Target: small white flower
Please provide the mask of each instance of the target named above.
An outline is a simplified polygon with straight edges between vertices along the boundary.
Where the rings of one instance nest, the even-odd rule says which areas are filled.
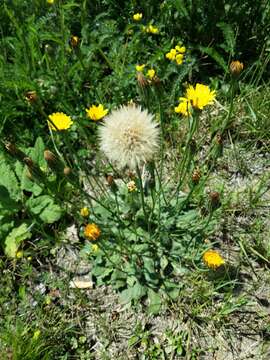
[[[137,166],[148,161],[152,160],[155,153],[158,148],[159,142],[159,132],[158,125],[153,122],[153,115],[149,114],[146,110],[142,110],[141,107],[131,104],[132,105],[124,106],[111,112],[104,120],[104,125],[101,126],[99,130],[100,144],[101,149],[106,155],[111,162],[116,162],[121,167],[127,166],[133,169]]]

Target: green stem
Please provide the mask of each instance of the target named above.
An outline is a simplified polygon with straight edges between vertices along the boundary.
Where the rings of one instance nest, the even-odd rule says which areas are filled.
[[[142,179],[140,170],[138,164],[136,167],[136,172],[138,177],[140,192],[141,201],[144,214],[145,218],[146,221],[148,219],[145,205],[144,193]]]

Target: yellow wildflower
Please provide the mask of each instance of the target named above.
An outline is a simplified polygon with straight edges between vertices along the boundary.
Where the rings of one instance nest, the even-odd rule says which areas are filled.
[[[148,77],[152,80],[154,78],[155,74],[155,70],[153,69],[149,69],[147,72],[147,77]]]
[[[167,53],[165,54],[167,55],[165,55],[167,59],[172,60],[174,60],[175,56],[176,55],[173,55],[171,51]]]
[[[185,46],[181,46],[181,48],[178,44],[175,48],[178,52],[183,54],[184,53],[186,52],[186,47]]]
[[[225,264],[225,262],[221,255],[216,251],[212,250],[207,250],[203,255],[203,260],[207,267],[212,269],[216,269]]]
[[[186,92],[186,97],[193,107],[197,109],[201,110],[206,106],[210,104],[213,104],[213,102],[216,96],[216,92],[215,90],[211,91],[209,87],[209,86],[198,83],[197,83],[195,87],[195,89],[191,84],[188,88]]]
[[[137,190],[136,184],[135,181],[130,181],[127,183],[127,187],[129,192],[133,192]]]
[[[232,61],[230,65],[230,70],[231,74],[237,77],[238,76],[239,76],[242,71],[244,67],[243,63],[241,63],[241,62],[237,60],[238,61]]]
[[[83,207],[80,211],[80,215],[83,217],[88,217],[89,215],[89,209],[87,207]]]
[[[47,0],[48,5],[49,4],[53,4],[54,2],[54,0]]]
[[[70,128],[73,123],[70,116],[67,115],[62,112],[59,112],[49,115],[48,125],[50,129],[56,131],[60,131],[65,130]]]
[[[177,45],[176,47],[171,49],[170,52],[166,53],[165,57],[170,60],[175,61],[176,61],[177,64],[180,65],[183,63],[184,54],[186,50],[187,49],[183,46],[181,46]]]
[[[141,20],[143,15],[141,14],[143,13],[137,13],[133,15],[133,20],[138,21],[140,21]]]
[[[142,72],[144,70],[145,66],[145,64],[141,64],[143,65],[136,65],[136,71],[138,72]]]
[[[95,254],[99,249],[99,246],[96,244],[92,244],[92,250]]]
[[[89,109],[86,109],[87,115],[90,119],[96,121],[102,119],[108,113],[108,109],[105,109],[102,104],[97,105],[99,106],[92,105]]]
[[[41,333],[41,332],[39,329],[35,331],[32,338],[34,339],[32,340],[37,340],[39,337]]]
[[[73,35],[72,37],[71,35],[70,42],[71,46],[74,48],[78,46],[79,42],[80,41],[78,36]]]
[[[84,234],[89,240],[93,240],[93,241],[97,240],[100,236],[101,232],[99,228],[96,224],[92,223],[87,225],[84,230]]]
[[[146,27],[145,31],[148,33],[157,34],[159,31],[159,29],[151,24],[150,25]]]
[[[183,63],[183,56],[184,58],[183,54],[177,54],[175,58],[177,64],[180,65]]]
[[[17,251],[16,256],[17,259],[21,259],[22,258],[24,254],[23,255],[23,251]]]
[[[191,105],[189,101],[185,97],[181,97],[179,98],[180,102],[179,104],[176,108],[175,106],[175,112],[178,113],[183,114],[181,115],[188,116],[190,113],[191,109]]]

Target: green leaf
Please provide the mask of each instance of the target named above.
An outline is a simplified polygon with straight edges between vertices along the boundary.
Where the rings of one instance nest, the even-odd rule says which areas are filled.
[[[34,147],[29,151],[29,155],[33,160],[36,163],[42,168],[47,166],[46,162],[44,158],[44,154],[45,146],[43,141],[41,137],[38,137],[36,140]]]
[[[4,240],[6,236],[14,226],[14,222],[11,217],[5,216],[0,215],[0,242],[1,246],[3,241],[4,244]]]
[[[142,285],[137,282],[136,282],[134,286],[130,287],[127,289],[121,292],[120,297],[120,301],[125,304],[130,302],[133,300],[137,301],[138,300],[143,297],[146,293],[146,288]]]
[[[39,215],[42,221],[49,224],[53,223],[57,221],[61,218],[62,214],[62,210],[59,205],[54,204],[50,204],[49,206],[45,208],[43,212]]]
[[[1,198],[0,205],[0,209],[8,210],[9,211],[13,212],[18,210],[18,204],[13,200],[12,200],[8,191],[5,186],[0,185],[0,200]]]
[[[153,259],[152,258],[143,256],[142,258],[144,262],[143,269],[143,273],[146,280],[148,282],[153,285],[157,285],[159,282],[159,275],[156,271],[155,267],[155,263]]]
[[[26,239],[31,237],[31,233],[28,229],[28,226],[25,222],[18,227],[13,229],[7,237],[6,236],[5,243],[5,253],[8,257],[15,258],[19,247],[22,241]]]
[[[212,57],[223,70],[227,73],[228,71],[228,67],[226,62],[223,58],[214,48],[201,46],[202,45],[197,45],[196,47],[203,53],[204,53]]]
[[[148,313],[151,314],[156,314],[160,311],[161,305],[161,296],[156,292],[151,289],[148,289],[148,292],[147,292],[149,300]]]
[[[52,223],[59,220],[60,219],[62,214],[62,210],[59,205],[54,204],[53,200],[50,196],[46,195],[43,195],[36,198],[31,197],[26,203],[26,205],[33,214],[38,215],[43,222],[48,223]]]
[[[20,200],[20,196],[21,194],[19,184],[15,174],[10,165],[3,159],[1,159],[0,162],[0,185],[2,185],[7,189],[9,193],[11,198],[16,201]]]
[[[230,52],[231,55],[234,55],[234,53],[236,42],[236,37],[233,30],[231,25],[227,23],[221,22],[217,24],[217,28],[218,27],[222,30],[224,38],[226,43],[225,48],[225,50]]]

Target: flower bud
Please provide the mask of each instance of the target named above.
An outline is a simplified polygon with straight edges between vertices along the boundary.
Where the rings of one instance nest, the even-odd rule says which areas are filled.
[[[56,156],[55,155],[55,154],[48,150],[45,150],[44,153],[44,160],[45,158],[46,162],[51,163],[55,163],[57,160]]]
[[[234,77],[238,77],[242,71],[244,67],[243,63],[239,62],[241,61],[235,60],[237,61],[232,61],[230,65],[230,71],[231,73]]]
[[[194,184],[198,184],[200,180],[201,176],[201,173],[199,168],[197,168],[193,171],[192,176],[192,181]]]
[[[212,209],[215,209],[219,207],[220,205],[220,193],[216,191],[211,191],[209,194],[210,205]]]
[[[25,98],[30,104],[31,104],[37,101],[38,96],[37,95],[36,91],[28,91],[27,93],[26,91]]]
[[[25,153],[18,149],[15,145],[10,142],[6,142],[8,143],[5,143],[5,147],[7,151],[8,151],[10,155],[12,155],[16,158],[21,161],[24,161],[24,158],[28,157],[27,156]]]
[[[114,181],[114,177],[111,175],[107,175],[106,178],[107,182],[110,187],[110,189],[114,192],[116,192],[118,189],[116,182]]]
[[[76,48],[79,44],[80,40],[78,36],[73,36],[75,35],[71,36],[70,41],[70,45],[74,48]]]
[[[112,186],[111,185],[113,184],[114,180],[113,176],[111,175],[107,175],[106,178],[108,185]]]
[[[18,151],[17,147],[13,144],[9,142],[7,142],[6,144],[5,142],[5,147],[8,152],[13,155],[17,155],[16,154]]]
[[[69,176],[70,175],[72,171],[70,167],[65,167],[63,171],[63,172],[65,176]]]
[[[223,139],[221,134],[219,132],[216,136],[216,142],[218,145],[222,145],[223,143]]]
[[[137,81],[139,86],[143,88],[144,86],[145,88],[148,84],[148,82],[144,75],[143,76],[142,72],[137,72]]]
[[[29,168],[33,168],[34,167],[34,163],[32,159],[29,157],[25,157],[23,160],[23,161]]]

